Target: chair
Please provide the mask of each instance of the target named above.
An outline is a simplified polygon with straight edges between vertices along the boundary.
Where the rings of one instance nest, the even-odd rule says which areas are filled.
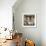
[[[31,40],[26,40],[25,42],[25,46],[35,46],[35,43]]]
[[[16,42],[16,46],[22,46],[22,33],[15,33],[15,37],[16,41],[15,39]]]

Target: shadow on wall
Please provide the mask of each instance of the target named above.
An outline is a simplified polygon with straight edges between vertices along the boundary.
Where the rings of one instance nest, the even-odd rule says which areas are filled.
[[[35,41],[36,45],[37,46],[41,46],[41,42],[40,31],[41,30],[40,27],[41,26],[40,23],[40,16],[41,18],[40,13],[41,7],[39,6],[41,6],[40,2],[41,4],[40,0],[25,0],[22,2],[21,1],[17,1],[19,2],[15,4],[14,5],[13,10],[12,8],[14,15],[14,20],[15,28],[16,28],[18,32],[22,32],[23,34],[24,39],[27,39],[25,38],[29,39],[33,39]],[[22,24],[22,19],[23,13],[37,13],[37,27],[35,28],[29,27],[31,28],[27,27],[23,27]],[[21,2],[19,5],[18,3],[20,2]],[[16,6],[17,4],[17,8]],[[27,35],[28,33],[28,37]],[[38,35],[37,36],[37,34],[38,34]]]

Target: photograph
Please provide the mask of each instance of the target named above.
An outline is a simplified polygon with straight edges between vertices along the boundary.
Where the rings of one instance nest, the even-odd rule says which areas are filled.
[[[36,27],[36,15],[34,14],[24,14],[23,19],[23,26],[26,27]]]

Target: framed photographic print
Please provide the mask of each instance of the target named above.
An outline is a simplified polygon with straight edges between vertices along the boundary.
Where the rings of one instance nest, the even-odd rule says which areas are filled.
[[[25,27],[36,27],[36,14],[23,14],[22,19],[22,26]]]

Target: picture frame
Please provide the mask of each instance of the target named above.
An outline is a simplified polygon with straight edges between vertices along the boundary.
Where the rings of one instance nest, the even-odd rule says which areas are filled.
[[[22,18],[22,26],[25,27],[36,27],[36,14],[34,13],[23,13]]]

